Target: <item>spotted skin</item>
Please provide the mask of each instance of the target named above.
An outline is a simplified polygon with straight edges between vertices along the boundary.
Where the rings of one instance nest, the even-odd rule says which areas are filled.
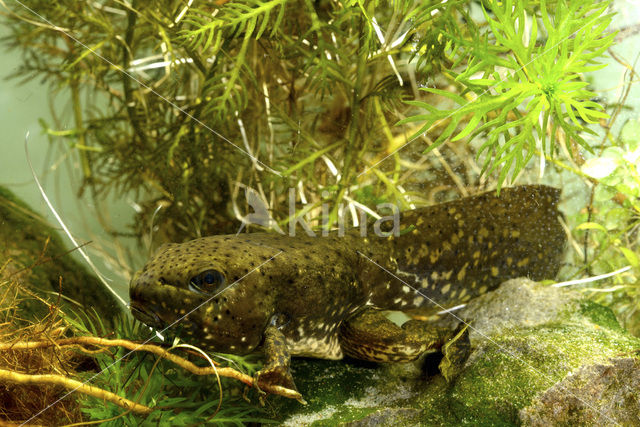
[[[428,350],[440,348],[450,333],[448,329],[434,327],[427,322],[416,320],[410,320],[399,326],[387,318],[381,310],[365,308],[342,323],[340,331],[341,347],[344,353],[353,358],[375,362],[403,362],[412,361]]]
[[[379,237],[372,235],[361,237],[359,229],[347,230],[344,236],[332,233],[325,237],[296,236],[262,233],[206,237],[179,244],[165,244],[133,279],[130,286],[131,305],[134,316],[151,326],[162,327],[182,319],[174,329],[185,340],[214,351],[245,354],[262,347],[271,352],[284,348],[290,355],[340,360],[346,354],[342,349],[353,345],[340,329],[365,307],[399,310],[453,306],[484,293],[510,278],[525,276],[538,280],[555,276],[566,238],[558,220],[559,190],[543,186],[521,186],[501,190],[500,198],[493,192],[406,212],[400,216],[401,236]],[[225,283],[195,289],[191,284],[193,278],[208,271],[220,273]],[[277,327],[270,322],[274,315],[287,320]],[[383,224],[383,230],[391,228],[391,222]]]
[[[255,383],[259,389],[262,384],[277,384],[293,390],[297,390],[289,370],[290,364],[290,355],[284,334],[279,330],[277,326],[271,324],[265,329],[263,346],[266,359],[264,368],[259,371],[255,379]]]

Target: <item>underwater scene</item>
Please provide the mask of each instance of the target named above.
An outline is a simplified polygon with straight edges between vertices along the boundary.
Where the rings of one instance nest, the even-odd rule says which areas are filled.
[[[0,425],[210,426],[640,426],[640,73],[640,3],[636,0],[148,0],[0,0],[0,325]]]

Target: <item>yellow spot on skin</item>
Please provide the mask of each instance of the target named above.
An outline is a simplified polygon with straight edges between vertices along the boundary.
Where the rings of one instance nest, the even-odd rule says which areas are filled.
[[[421,246],[419,253],[420,258],[426,258],[429,252],[427,245],[423,243]]]
[[[489,249],[493,247],[493,242],[489,241],[488,243],[488,247]]]
[[[478,291],[481,295],[482,294],[486,293],[488,289],[489,288],[485,285],[484,285],[482,286],[478,289]]]
[[[489,232],[485,227],[481,227],[479,231],[478,230],[478,234],[481,238],[485,238],[489,236]]]
[[[493,266],[492,268],[491,266],[491,274],[493,277],[497,277],[499,273],[499,269],[497,267]]]
[[[467,290],[464,288],[462,288],[460,292],[459,298],[463,300],[464,300],[465,296],[467,296]]]
[[[449,298],[453,299],[456,298],[457,291],[454,288],[454,291],[453,289],[449,295]]]
[[[511,266],[513,262],[513,258],[511,257],[507,257],[506,262],[508,266]]]
[[[412,259],[411,254],[413,250],[413,248],[411,247],[407,247],[405,250],[405,257],[410,260]]]
[[[472,258],[477,259],[479,259],[481,254],[480,251],[475,251],[472,256]]]
[[[444,273],[440,276],[446,280],[448,280],[450,279],[453,272],[453,270],[451,270],[449,271]]]
[[[417,226],[419,226],[423,224],[424,222],[424,221],[423,217],[419,217],[416,223]]]
[[[450,243],[447,241],[446,241],[442,243],[442,247],[444,251],[450,251],[452,247]]]
[[[471,285],[471,288],[475,288],[477,286],[477,282],[475,281],[473,281]]]
[[[511,233],[511,237],[516,238],[518,238],[520,235],[520,231],[518,230],[513,230]]]
[[[459,238],[457,234],[453,234],[451,240],[451,242],[455,245],[457,245],[460,239]]]
[[[529,261],[529,259],[530,258],[526,257],[521,260],[517,262],[517,267],[522,267],[528,265]]]
[[[431,278],[432,280],[437,281],[439,276],[437,272],[435,270],[433,273],[432,271]]]
[[[437,250],[431,253],[430,258],[431,263],[434,264],[436,263],[440,256],[441,250]]]
[[[466,269],[469,264],[469,262],[466,262],[460,270],[457,275],[457,279],[458,281],[462,281],[464,278],[466,274]]]
[[[415,228],[417,229],[412,230],[411,233],[415,235],[419,234],[420,230],[419,232],[419,229]]]
[[[464,220],[460,219],[457,224],[458,224],[458,227],[463,227],[464,225]]]
[[[451,285],[449,284],[447,284],[441,288],[441,292],[444,296],[445,295],[450,291]]]
[[[451,207],[448,209],[448,213],[452,215],[456,213],[456,209],[455,207]]]

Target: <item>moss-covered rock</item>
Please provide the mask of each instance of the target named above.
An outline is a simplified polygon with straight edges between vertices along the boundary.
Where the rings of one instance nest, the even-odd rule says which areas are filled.
[[[527,407],[520,411],[520,417],[524,425],[540,427],[553,424],[558,425],[636,426],[640,424],[640,360],[636,358],[613,358],[604,363],[595,363],[581,367],[541,394]]]
[[[349,361],[296,360],[294,374],[300,390],[309,403],[307,407],[285,404],[277,409],[286,425],[333,425],[337,424],[368,425],[410,425],[505,425],[569,423],[575,425],[610,420],[625,423],[629,418],[622,417],[621,402],[627,402],[626,408],[637,408],[638,399],[629,398],[629,390],[640,375],[640,365],[637,358],[640,340],[623,331],[609,309],[585,300],[578,293],[565,289],[546,286],[524,279],[516,279],[504,283],[500,288],[472,301],[455,315],[470,321],[473,351],[462,373],[450,385],[439,375],[428,376],[414,364],[378,366]],[[608,382],[602,379],[605,366],[617,366],[620,359],[628,360],[616,375],[610,374]],[[553,412],[553,398],[561,395],[560,388],[567,383],[562,410]],[[426,363],[432,367],[438,361],[428,356]],[[594,388],[603,391],[594,397]]]
[[[61,305],[66,304],[65,298],[57,298],[58,291],[65,297],[78,303],[85,309],[94,308],[103,322],[109,323],[120,310],[114,297],[85,267],[74,260],[69,251],[62,243],[60,236],[38,215],[16,196],[7,189],[0,187],[0,267],[0,280],[17,280],[21,286],[43,298]],[[33,299],[26,298],[21,301],[21,315],[34,319],[41,318],[48,312],[46,306]],[[91,312],[72,304],[74,310]]]

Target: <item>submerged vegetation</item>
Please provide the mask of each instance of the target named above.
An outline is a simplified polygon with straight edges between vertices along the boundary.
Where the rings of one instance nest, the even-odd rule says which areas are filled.
[[[490,32],[479,35],[486,40],[489,33],[495,38],[495,44],[482,43],[477,38],[469,43],[452,37],[453,42],[466,48],[457,61],[465,61],[465,67],[458,73],[455,66],[451,72],[462,89],[461,94],[473,94],[471,102],[456,93],[427,87],[422,90],[450,98],[459,105],[453,110],[439,110],[423,100],[410,103],[428,110],[428,114],[410,117],[404,122],[420,120],[426,122],[415,136],[429,129],[433,124],[446,118],[451,118],[448,126],[427,150],[436,148],[449,138],[454,141],[470,136],[485,135],[477,155],[484,154],[483,171],[499,171],[498,186],[502,184],[509,173],[517,175],[536,153],[553,155],[556,150],[557,132],[589,151],[593,150],[580,133],[595,133],[583,124],[597,122],[608,117],[601,105],[589,100],[597,95],[586,89],[588,82],[582,80],[584,73],[605,67],[595,61],[611,44],[616,33],[603,34],[610,24],[611,16],[604,14],[609,2],[555,2],[552,18],[545,1],[539,4],[539,17],[530,15],[525,2],[506,1],[492,4],[491,14],[483,9]],[[538,31],[545,37],[538,41]],[[465,126],[459,125],[468,120]]]
[[[591,151],[581,134],[591,130],[585,124],[607,117],[582,78],[583,73],[602,67],[595,62],[615,36],[605,32],[612,17],[605,14],[609,2],[484,2],[482,9],[472,2],[458,0],[445,2],[273,1],[244,0],[228,2],[145,2],[121,3],[31,2],[31,10],[17,6],[9,14],[12,33],[5,42],[24,51],[25,60],[16,77],[45,79],[55,91],[71,98],[75,128],[63,131],[52,123],[46,128],[53,141],[66,141],[81,160],[83,179],[81,191],[89,191],[99,200],[105,192],[135,192],[142,206],[135,230],[140,234],[148,229],[154,211],[160,206],[162,240],[180,241],[200,235],[235,231],[244,203],[244,188],[255,188],[264,199],[281,225],[288,221],[287,189],[297,188],[297,200],[309,203],[297,211],[315,213],[320,202],[332,205],[328,227],[336,223],[341,204],[368,203],[365,192],[405,207],[425,199],[423,187],[462,188],[479,185],[475,154],[482,155],[482,170],[498,173],[498,184],[515,177],[536,153],[555,153],[559,135]],[[452,165],[425,172],[429,160],[416,153],[432,151],[446,141],[469,141],[477,136],[484,141],[478,151],[460,144],[437,157]],[[446,97],[459,105],[440,109],[435,95]]]
[[[134,194],[138,215],[130,230],[114,230],[113,234],[133,233],[142,243],[150,227],[156,227],[155,242],[182,241],[202,235],[236,232],[241,218],[248,213],[244,191],[254,189],[282,229],[289,222],[288,189],[295,189],[296,215],[305,215],[319,227],[322,203],[331,206],[326,227],[334,226],[342,214],[355,224],[358,209],[388,200],[405,209],[487,189],[536,180],[534,173],[552,175],[554,185],[568,184],[588,189],[590,196],[565,219],[573,237],[566,276],[605,273],[630,265],[631,269],[611,279],[613,286],[593,293],[616,306],[627,327],[640,334],[637,312],[640,305],[638,229],[640,184],[638,122],[627,122],[619,135],[612,133],[627,95],[616,104],[602,105],[589,85],[588,74],[603,67],[601,61],[616,36],[608,30],[612,18],[609,1],[462,1],[249,0],[92,2],[31,0],[20,4],[0,2],[8,34],[2,42],[24,57],[13,79],[39,79],[49,84],[53,99],[69,102],[68,117],[52,110],[52,122],[42,122],[50,141],[79,161],[82,179],[77,192],[90,196],[101,211],[105,195]],[[150,379],[143,403],[154,404],[153,393],[161,394],[163,382],[186,387],[190,393],[162,403],[176,407],[211,398],[211,384],[200,386],[168,369],[157,383]],[[153,361],[128,359],[116,369],[123,388],[142,371],[154,370]],[[95,406],[84,413],[95,420],[115,416],[122,409]],[[237,405],[238,418],[250,413],[247,407]],[[630,68],[625,95],[636,73]],[[132,339],[138,331],[124,330],[122,335]]]

